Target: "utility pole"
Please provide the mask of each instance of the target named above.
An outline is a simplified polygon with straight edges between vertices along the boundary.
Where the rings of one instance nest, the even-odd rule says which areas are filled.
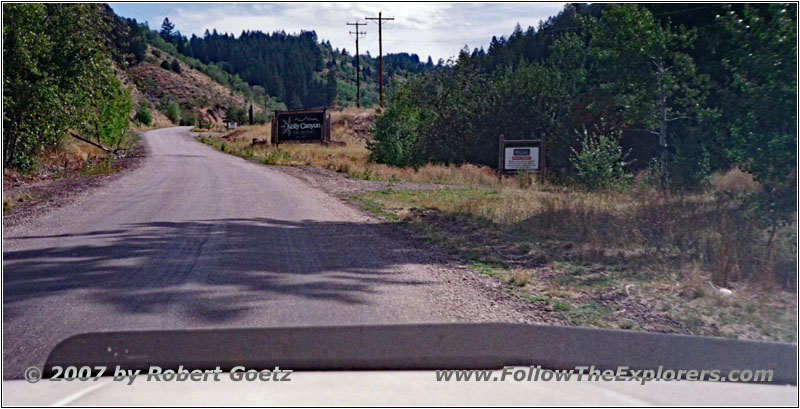
[[[377,20],[379,27],[379,87],[380,103],[380,107],[383,108],[384,106],[383,91],[383,70],[382,47],[382,21],[387,20],[394,20],[394,18],[382,18],[382,12],[379,12],[379,16],[376,18],[372,17],[365,17],[366,20]]]
[[[356,48],[356,65],[357,87],[356,104],[360,109],[360,80],[359,53],[359,49],[358,45],[360,36],[367,33],[359,31],[358,27],[368,24],[366,23],[359,23],[358,21],[354,23],[345,23],[348,25],[355,26],[356,32],[350,31],[350,34],[355,34]]]

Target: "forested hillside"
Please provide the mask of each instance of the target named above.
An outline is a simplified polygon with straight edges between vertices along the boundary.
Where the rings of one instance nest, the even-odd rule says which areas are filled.
[[[714,4],[602,5],[569,4],[560,14],[525,32],[518,26],[509,37],[493,38],[489,49],[464,50],[451,66],[420,77],[396,91],[388,112],[380,118],[372,157],[379,161],[403,165],[431,162],[458,163],[467,162],[496,165],[497,134],[504,133],[507,139],[546,137],[548,145],[547,162],[556,177],[573,177],[578,169],[572,155],[586,141],[576,131],[620,136],[611,141],[626,153],[625,173],[656,167],[664,182],[686,187],[702,182],[711,172],[737,164],[776,190],[793,186],[796,144],[796,6],[776,4]]]
[[[355,57],[345,50],[334,49],[329,42],[319,42],[315,31],[304,31],[299,34],[288,34],[282,31],[269,34],[259,31],[244,31],[237,37],[231,34],[206,31],[202,37],[193,35],[188,39],[180,33],[169,20],[165,18],[159,35],[180,53],[206,64],[215,65],[225,72],[239,77],[251,85],[259,87],[270,96],[292,108],[332,105],[355,105],[356,87]],[[393,77],[398,76],[402,77],[434,69],[432,62],[422,63],[416,54],[399,53],[384,56],[385,86],[390,85]],[[378,62],[376,57],[360,55],[361,81],[361,106],[370,106],[377,103]]]

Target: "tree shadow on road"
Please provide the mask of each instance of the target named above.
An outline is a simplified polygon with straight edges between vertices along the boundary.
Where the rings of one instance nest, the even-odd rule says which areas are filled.
[[[67,294],[81,294],[91,303],[109,304],[122,314],[138,314],[174,311],[201,323],[223,323],[237,319],[273,300],[299,297],[350,305],[371,303],[371,296],[393,286],[418,286],[431,283],[398,272],[399,265],[435,262],[420,256],[419,250],[386,238],[377,224],[312,221],[291,222],[261,218],[257,219],[231,219],[178,222],[154,222],[124,225],[110,230],[65,235],[5,237],[7,243],[16,241],[24,249],[27,241],[35,241],[37,249],[4,251],[4,319],[13,318],[35,303],[48,302],[51,297]]]

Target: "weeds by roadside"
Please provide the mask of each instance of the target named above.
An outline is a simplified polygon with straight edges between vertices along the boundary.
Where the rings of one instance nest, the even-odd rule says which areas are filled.
[[[34,200],[34,197],[29,194],[23,194],[14,198],[4,199],[3,202],[3,212],[11,211],[16,205],[29,201]]]
[[[136,165],[141,157],[142,147],[138,144],[139,136],[134,132],[129,132],[118,146],[117,155],[110,155],[90,145],[76,140],[65,144],[61,149],[50,151],[40,157],[37,167],[24,172],[8,169],[4,170],[3,185],[4,198],[3,203],[4,223],[12,223],[36,213],[49,203],[62,202],[71,195],[84,189],[98,184],[108,176]]]
[[[763,241],[756,230],[748,231],[733,204],[708,192],[674,197],[659,195],[647,197],[644,191],[628,193],[555,193],[502,189],[447,189],[431,191],[388,190],[355,194],[353,200],[369,211],[407,226],[424,241],[443,247],[465,259],[475,271],[506,281],[509,295],[529,300],[544,314],[557,318],[564,324],[796,342],[796,295],[782,289],[774,282],[766,283],[757,276],[763,266],[742,259],[738,266],[740,276],[720,274],[718,260],[726,254],[755,252]],[[722,277],[733,292],[730,296],[722,295],[716,282]],[[751,234],[733,242],[719,238],[738,234]],[[790,268],[792,253],[783,253],[785,268]],[[654,230],[654,222],[660,223],[659,231]]]
[[[231,154],[273,165],[308,165],[330,170],[360,179],[387,181],[401,181],[463,186],[506,187],[529,189],[542,186],[533,174],[526,172],[517,177],[511,176],[498,181],[495,171],[488,167],[469,164],[455,165],[427,164],[418,168],[406,167],[399,167],[369,162],[369,152],[364,145],[364,135],[344,129],[340,126],[333,126],[333,140],[345,142],[346,146],[326,146],[318,144],[297,144],[287,143],[279,146],[252,145],[252,138],[271,140],[269,125],[261,126],[246,126],[230,133],[202,133],[197,136],[198,140]],[[343,114],[340,119],[345,122],[354,120],[349,116]]]

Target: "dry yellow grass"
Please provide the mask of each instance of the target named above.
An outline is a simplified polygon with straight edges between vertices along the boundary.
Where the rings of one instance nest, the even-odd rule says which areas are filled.
[[[773,259],[769,259],[763,232],[733,199],[714,193],[715,188],[689,194],[668,194],[653,188],[640,187],[625,193],[548,192],[501,187],[496,189],[388,190],[360,193],[352,197],[365,208],[391,220],[402,222],[433,243],[439,243],[467,259],[476,270],[507,282],[514,294],[537,303],[546,303],[558,311],[554,314],[574,324],[616,328],[685,331],[695,334],[796,342],[796,296],[793,290],[796,280],[796,224],[781,231],[786,245],[772,252]],[[608,294],[624,294],[623,300],[635,300],[648,306],[645,311],[627,316],[622,301],[613,312],[607,304],[616,302]],[[717,294],[718,287],[733,289],[733,295],[726,297]],[[672,318],[658,321],[664,313]]]
[[[721,193],[727,192],[738,193],[755,193],[760,191],[761,187],[750,174],[744,172],[737,168],[734,168],[726,172],[716,172],[712,177],[711,185],[714,191]]]
[[[717,187],[693,193],[671,193],[644,186],[638,186],[627,192],[600,192],[590,193],[574,191],[551,192],[506,187],[420,191],[394,191],[370,195],[371,199],[393,208],[412,208],[433,209],[446,215],[486,221],[497,228],[555,243],[573,246],[594,258],[604,259],[622,254],[642,260],[642,265],[659,265],[665,268],[689,272],[698,265],[716,282],[723,284],[745,280],[767,283],[791,284],[796,278],[795,257],[790,249],[797,239],[791,225],[781,231],[782,242],[771,248],[766,247],[764,233],[757,221],[748,217],[746,206],[737,199],[716,193]]]
[[[507,176],[498,181],[495,171],[489,167],[469,164],[455,165],[428,164],[418,168],[391,166],[369,162],[369,153],[363,135],[353,129],[353,122],[360,117],[371,116],[373,112],[348,108],[342,111],[332,111],[332,140],[345,142],[346,146],[296,143],[285,143],[277,147],[251,144],[253,138],[263,138],[271,141],[271,129],[269,125],[244,126],[237,130],[226,134],[215,133],[205,141],[220,148],[224,143],[226,152],[259,160],[265,158],[281,158],[277,160],[268,160],[270,164],[291,165],[305,165],[323,168],[347,174],[353,177],[373,180],[400,181],[466,186],[521,188],[528,189],[539,182],[531,183],[530,178],[519,178],[515,175]]]

